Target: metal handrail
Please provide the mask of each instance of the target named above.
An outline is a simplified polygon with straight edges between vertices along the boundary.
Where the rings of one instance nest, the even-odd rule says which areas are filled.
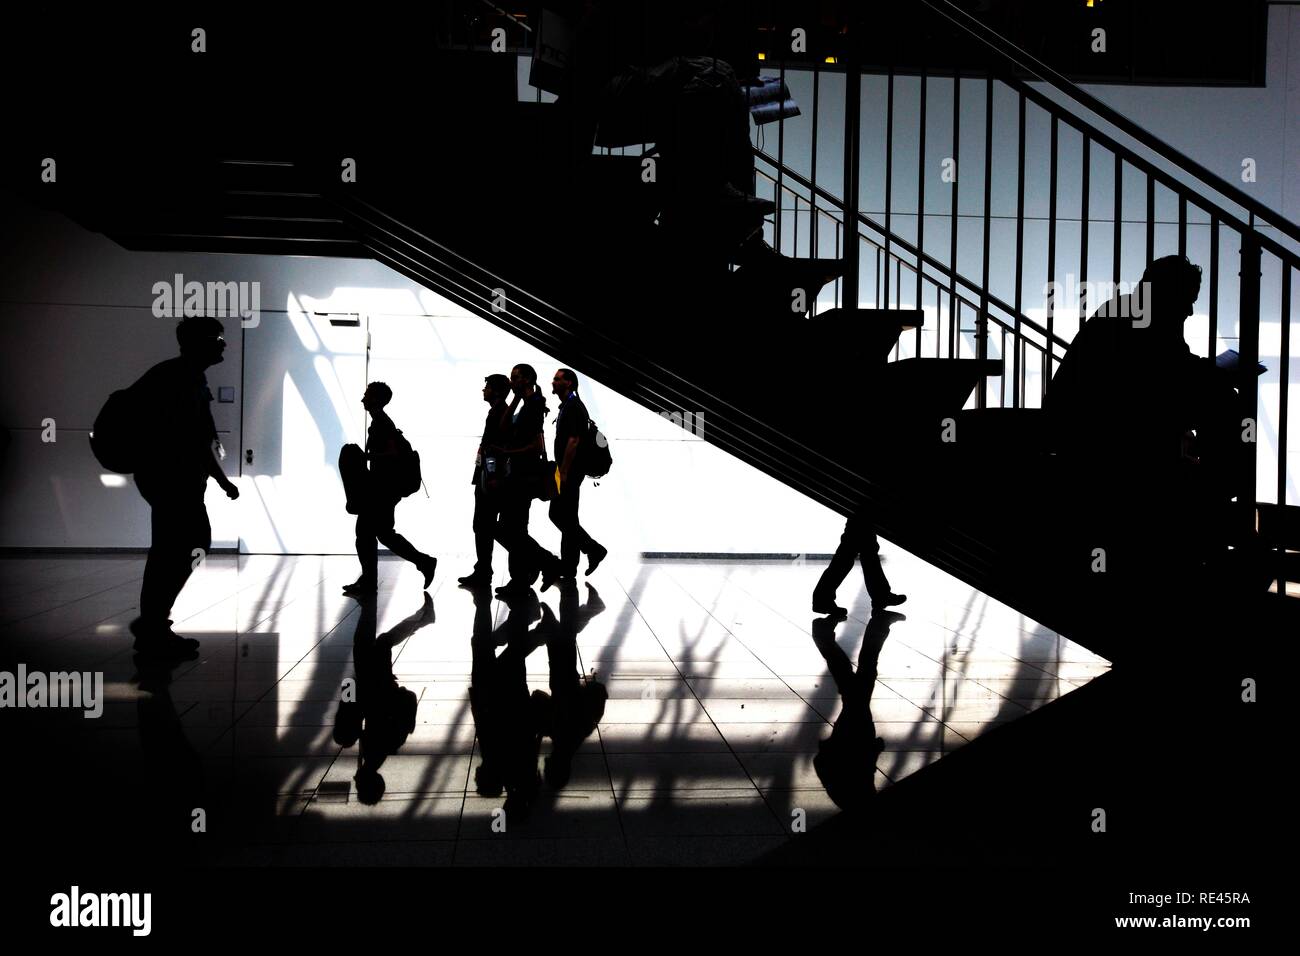
[[[1044,340],[1068,349],[1069,342],[1022,313],[993,293],[986,292],[986,300],[1012,317],[1013,321],[1018,318],[1023,326],[1043,336]],[[808,179],[789,167],[784,167],[782,174],[783,178],[792,180],[843,213],[845,207],[843,201],[820,186],[814,186]],[[982,291],[980,285],[928,254],[921,254],[918,261],[930,267],[944,278],[956,281],[970,291]],[[889,235],[890,244],[917,258],[918,251],[914,245],[896,235]],[[868,226],[883,236],[886,232],[881,225],[859,210],[857,214],[860,223]],[[776,159],[760,149],[755,148],[755,156],[775,168],[779,168]],[[1004,328],[1011,329],[1014,327],[988,312],[988,317]],[[979,310],[978,303],[959,295],[960,301],[974,309]],[[770,182],[776,182],[773,177],[760,170],[755,171]],[[901,257],[891,252],[891,258],[913,268]],[[862,239],[879,249],[885,248],[860,234]]]
[[[1203,183],[1294,240],[1300,243],[1300,226],[1222,178],[1172,146],[1142,128],[1018,46],[984,25],[948,0],[918,0],[923,5],[984,45],[1006,64],[1028,73],[1058,90],[1161,157],[1193,175]],[[1043,96],[1039,105],[1080,129],[1079,122],[1059,104]],[[1019,90],[1038,93],[1016,78],[998,77]],[[1209,203],[1222,218],[1229,217],[1240,222],[1216,203]],[[1180,186],[1174,186],[1181,194],[1196,195],[1199,200],[1205,198]],[[1120,148],[1132,162],[1137,158],[1130,150]],[[1100,141],[1102,137],[1089,130],[1089,134]],[[1294,262],[1300,263],[1300,259],[1290,256]],[[1255,226],[1245,226],[1253,233]]]

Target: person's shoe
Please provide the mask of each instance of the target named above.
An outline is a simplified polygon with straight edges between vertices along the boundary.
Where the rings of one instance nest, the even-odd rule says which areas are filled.
[[[435,575],[438,561],[436,557],[430,557],[427,562],[420,564],[419,569],[423,575],[423,589],[428,589]]]
[[[531,593],[532,589],[531,586],[517,583],[508,583],[508,584],[497,588],[495,594],[497,598],[508,603],[522,598]]]
[[[491,576],[486,574],[480,574],[476,572],[458,578],[459,586],[469,589],[476,589],[488,587],[491,582]]]
[[[164,629],[164,636],[168,639],[174,642],[179,642],[179,646],[182,646],[188,649],[198,650],[201,642],[197,639],[185,637],[175,633],[171,626],[173,622],[168,620]]]
[[[197,658],[199,642],[194,639],[180,637],[170,630],[170,620],[164,624],[152,624],[138,618],[128,626],[135,638],[134,647],[141,657],[149,659],[183,660]]]
[[[343,593],[351,596],[355,596],[373,593],[377,588],[377,580],[363,577],[347,585],[344,585],[342,589]]]
[[[848,613],[846,609],[835,604],[833,597],[829,597],[814,595],[812,605],[812,609],[815,613],[824,614],[839,618],[847,617]]]
[[[588,566],[586,572],[586,576],[591,576],[608,554],[608,549],[601,545],[597,545],[595,550],[588,555]]]
[[[549,567],[542,572],[540,591],[545,592],[561,578],[563,573],[562,567],[557,559]]]
[[[890,592],[878,597],[871,597],[873,609],[881,609],[902,604],[907,600],[906,595]]]

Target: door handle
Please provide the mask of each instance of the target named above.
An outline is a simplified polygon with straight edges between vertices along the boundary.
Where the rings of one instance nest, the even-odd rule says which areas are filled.
[[[252,464],[253,460],[253,449],[246,449],[245,454],[245,462],[248,464]]]

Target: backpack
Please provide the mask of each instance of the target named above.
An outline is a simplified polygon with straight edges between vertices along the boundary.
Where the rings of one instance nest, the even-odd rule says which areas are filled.
[[[609,471],[612,464],[612,457],[607,439],[598,429],[595,422],[589,419],[587,425],[587,434],[583,446],[583,467],[585,475],[592,478],[600,478],[605,476]]]
[[[133,386],[111,393],[94,422],[89,437],[92,452],[97,461],[109,471],[122,474],[131,474],[141,466],[145,448],[144,438],[140,425],[143,420],[138,393]]]
[[[403,498],[413,494],[420,489],[422,482],[420,455],[398,429],[396,435],[397,452],[391,476],[392,490]]]

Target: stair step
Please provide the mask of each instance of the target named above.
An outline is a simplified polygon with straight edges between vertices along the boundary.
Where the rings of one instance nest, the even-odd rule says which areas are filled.
[[[924,326],[924,311],[919,309],[841,308],[837,307],[816,314],[810,321],[833,323],[853,323],[857,322],[887,325],[895,325],[901,330],[913,330]]]

